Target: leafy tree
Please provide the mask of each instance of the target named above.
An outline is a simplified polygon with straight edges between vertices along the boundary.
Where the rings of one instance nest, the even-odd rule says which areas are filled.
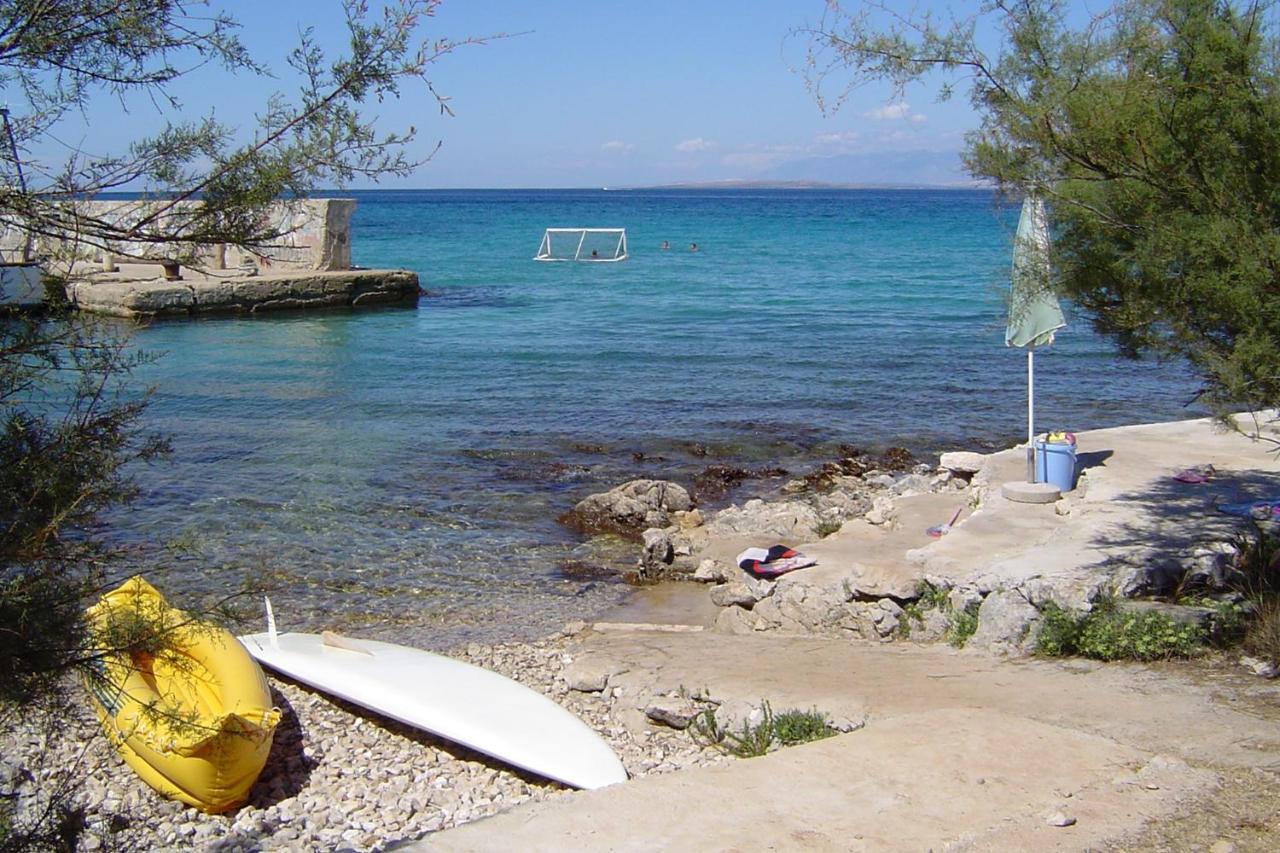
[[[59,168],[32,162],[20,181],[16,159],[0,154],[0,167],[15,178],[0,181],[0,213],[9,223],[37,234],[76,233],[89,243],[143,237],[149,242],[260,244],[276,236],[260,212],[278,196],[303,196],[319,183],[338,184],[353,177],[408,173],[415,165],[405,152],[413,133],[380,135],[360,113],[361,103],[396,96],[405,81],[417,82],[435,95],[425,75],[429,65],[464,42],[441,40],[417,44],[414,33],[439,0],[397,0],[374,17],[363,0],[345,0],[350,51],[327,59],[308,29],[288,60],[303,81],[295,98],[273,95],[260,115],[260,128],[245,141],[236,143],[237,131],[211,119],[171,123],[155,137],[136,141],[122,154],[99,157],[76,152]],[[100,551],[89,532],[98,511],[132,496],[127,464],[156,456],[164,443],[139,429],[146,397],[126,382],[139,357],[131,354],[118,326],[106,326],[62,308],[41,316],[0,315],[0,701],[25,702],[47,690],[79,649],[78,615],[85,591],[96,584]],[[169,113],[181,113],[170,86],[194,67],[216,61],[229,72],[267,73],[236,38],[237,23],[224,13],[197,16],[169,0],[0,0],[0,93],[25,105],[15,111],[15,147],[19,151],[44,139],[95,93],[145,93]],[[140,183],[159,200],[148,218],[130,223],[96,221],[63,200]],[[202,199],[173,217],[179,200]]]
[[[950,97],[956,82],[966,86],[981,123],[968,137],[963,161],[973,176],[990,181],[1008,195],[1039,188],[1051,202],[1056,285],[1129,355],[1142,352],[1185,358],[1203,379],[1202,398],[1220,416],[1243,407],[1255,411],[1280,405],[1280,87],[1271,0],[1117,0],[1106,10],[1084,19],[1079,5],[1055,0],[988,0],[976,16],[963,20],[898,14],[887,4],[865,3],[848,13],[834,1],[820,26],[799,32],[808,41],[806,79],[824,110],[836,109],[853,88],[887,82],[897,97],[910,85],[944,77],[942,97]],[[1001,35],[998,54],[983,51],[981,34],[993,24]]]
[[[354,178],[409,174],[420,164],[407,153],[416,131],[383,133],[361,113],[361,105],[399,96],[403,84],[418,84],[433,96],[442,112],[449,112],[448,99],[436,94],[427,75],[430,65],[463,45],[483,39],[416,41],[415,32],[441,0],[392,0],[378,13],[371,12],[367,0],[344,0],[349,50],[341,56],[327,56],[310,28],[286,59],[298,86],[294,94],[270,94],[258,114],[256,129],[231,127],[212,116],[188,119],[172,90],[174,83],[199,67],[215,64],[230,72],[263,79],[270,73],[238,40],[238,23],[227,13],[195,9],[206,3],[155,0],[0,0],[0,97],[11,99],[13,146],[27,162],[26,174],[7,150],[0,157],[0,213],[35,236],[72,234],[91,247],[139,239],[175,247],[226,243],[253,248],[279,237],[262,212],[279,197],[303,197],[316,186],[341,186]],[[133,141],[127,151],[102,155],[73,151],[63,163],[31,162],[32,151],[41,149],[62,122],[104,93],[122,98],[144,96],[171,119],[158,134]],[[141,190],[163,201],[130,222],[111,222],[65,201],[121,189]]]
[[[13,141],[0,136],[0,222],[36,236],[74,233],[84,243],[105,247],[130,239],[181,247],[218,243],[263,247],[279,236],[263,213],[268,203],[360,177],[408,174],[416,165],[407,152],[414,133],[382,133],[361,113],[364,105],[397,96],[406,83],[421,86],[448,112],[447,98],[435,94],[425,73],[434,61],[474,39],[418,42],[415,33],[439,0],[392,0],[375,15],[363,0],[345,0],[349,48],[342,56],[326,56],[309,29],[287,60],[301,81],[292,98],[276,93],[263,104],[256,129],[232,128],[210,117],[188,121],[171,92],[174,83],[201,64],[217,63],[227,72],[260,76],[268,73],[236,38],[237,23],[225,13],[194,14],[197,4],[159,0],[0,0],[0,100],[10,103]],[[148,396],[129,374],[145,356],[132,350],[125,327],[84,317],[57,303],[35,316],[0,308],[0,736],[22,714],[48,711],[66,700],[66,676],[90,657],[82,608],[106,583],[110,555],[94,534],[98,513],[133,496],[132,470],[167,449],[164,440],[145,431],[141,418]],[[63,164],[41,162],[33,156],[65,120],[103,92],[121,97],[144,94],[171,120],[161,132],[112,155],[73,152]],[[77,826],[62,807],[49,809],[42,825],[10,826],[8,790],[0,800],[0,850],[30,845],[67,846]],[[129,223],[93,218],[69,200],[121,188],[144,190],[156,200],[145,216]]]

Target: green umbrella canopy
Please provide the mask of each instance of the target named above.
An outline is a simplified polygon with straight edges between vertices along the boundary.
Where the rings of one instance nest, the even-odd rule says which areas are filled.
[[[1035,194],[1028,194],[1024,199],[1014,244],[1008,324],[1006,331],[1006,346],[1037,347],[1052,344],[1056,331],[1066,325],[1058,300],[1051,287],[1049,259],[1049,232],[1043,200]]]

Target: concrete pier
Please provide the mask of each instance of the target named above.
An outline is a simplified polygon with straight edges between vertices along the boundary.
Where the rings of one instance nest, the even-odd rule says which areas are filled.
[[[127,240],[86,242],[77,232],[33,238],[20,220],[0,215],[0,262],[39,258],[39,266],[26,266],[35,273],[19,278],[15,263],[2,264],[8,270],[0,286],[7,302],[43,298],[42,290],[29,283],[32,274],[37,286],[42,269],[68,281],[67,298],[82,311],[128,318],[174,317],[417,302],[420,293],[418,275],[406,270],[352,269],[350,220],[355,208],[354,199],[312,199],[276,202],[267,212],[268,223],[279,236],[268,245],[251,250],[226,244],[181,243],[186,221],[200,203],[140,199],[132,201],[66,201],[68,216],[112,223],[121,234],[137,234]]]
[[[81,311],[127,318],[175,317],[222,314],[250,314],[278,310],[416,303],[420,292],[418,275],[406,270],[291,271],[253,275],[201,273],[184,268],[180,280],[165,279],[157,266],[121,264],[115,273],[101,273],[68,286],[68,297]],[[155,277],[137,277],[141,272]]]

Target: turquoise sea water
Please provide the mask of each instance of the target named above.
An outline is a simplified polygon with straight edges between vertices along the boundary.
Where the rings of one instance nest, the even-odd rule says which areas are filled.
[[[246,573],[269,576],[283,627],[358,626],[363,633],[444,646],[465,639],[540,633],[618,600],[626,591],[613,580],[567,575],[558,568],[567,557],[596,558],[554,520],[577,499],[635,476],[669,476],[687,483],[707,464],[810,468],[844,443],[872,449],[898,443],[924,454],[947,448],[1006,446],[1025,434],[1025,354],[1003,347],[1002,287],[1017,210],[998,208],[986,191],[653,191],[417,191],[357,193],[352,256],[360,266],[413,268],[428,292],[417,307],[157,323],[137,334],[138,346],[165,354],[140,375],[157,388],[147,423],[173,436],[173,458],[140,471],[141,499],[108,520],[118,540],[143,547],[137,560],[178,588],[225,589]],[[1184,407],[1195,387],[1178,365],[1122,362],[1078,320],[1037,358],[1037,428],[1089,428],[1200,414]],[[626,227],[631,257],[618,264],[537,263],[531,259],[547,226]],[[736,498],[776,488],[781,480],[750,480]]]

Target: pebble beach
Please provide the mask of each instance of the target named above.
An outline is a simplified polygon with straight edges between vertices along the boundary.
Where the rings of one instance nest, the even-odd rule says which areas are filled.
[[[410,839],[489,816],[522,803],[559,797],[572,789],[512,768],[470,750],[373,715],[271,675],[272,696],[283,713],[264,772],[252,790],[249,804],[226,815],[207,815],[155,794],[113,753],[86,704],[55,725],[33,719],[11,736],[1,768],[18,795],[18,815],[29,819],[45,807],[48,792],[79,785],[71,801],[84,811],[78,850],[154,850],[184,848],[225,851],[314,850],[380,851]],[[567,632],[537,642],[470,646],[454,651],[454,656],[501,673],[553,698],[599,732],[619,755],[632,779],[727,760],[718,750],[696,746],[687,732],[651,727],[638,737],[621,721],[610,694],[572,691],[563,677],[572,642]]]

